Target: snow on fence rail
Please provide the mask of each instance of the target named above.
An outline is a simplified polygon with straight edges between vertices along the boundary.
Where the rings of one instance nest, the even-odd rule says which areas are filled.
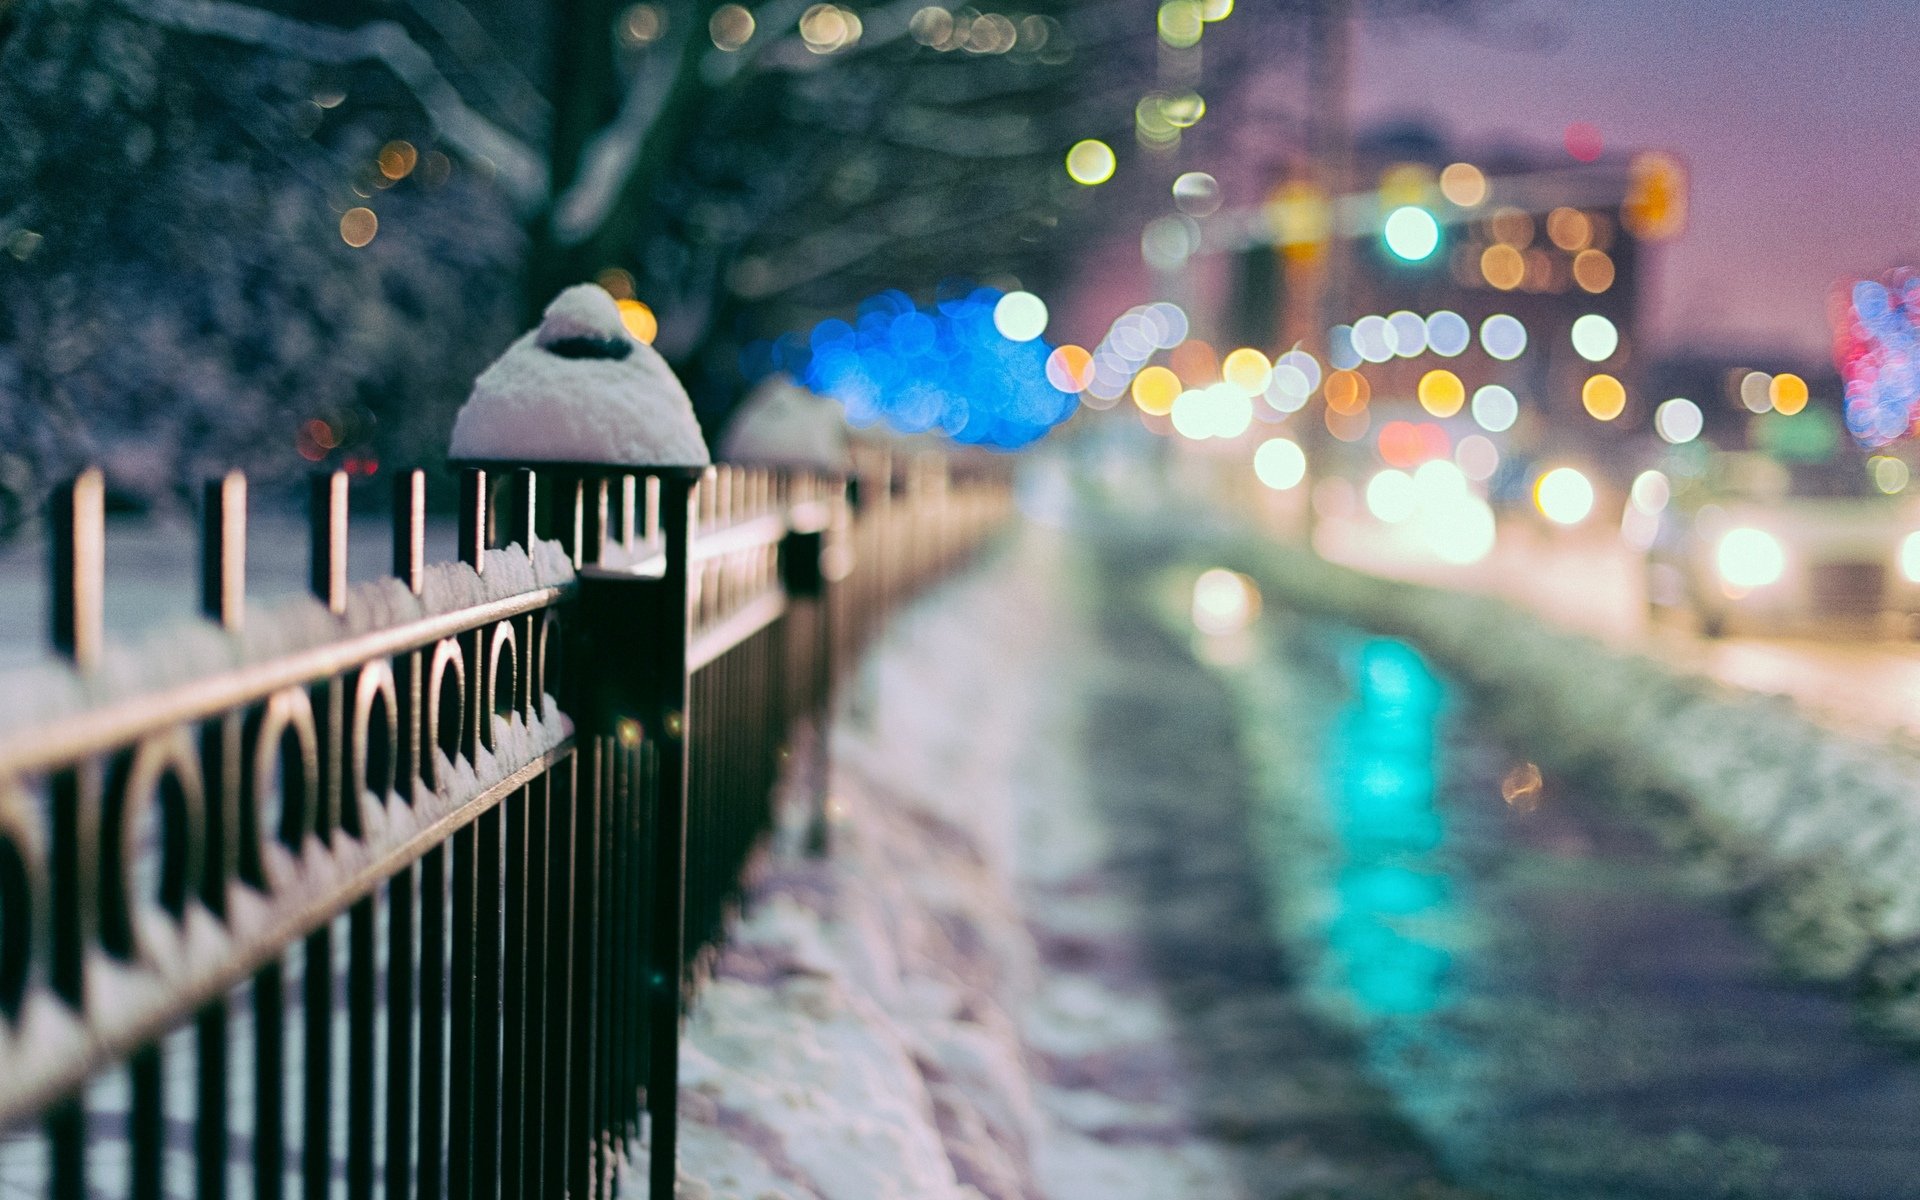
[[[397,479],[391,579],[346,587],[346,477],[316,478],[311,517],[313,598],[255,618],[245,610],[245,479],[231,475],[206,491],[201,625],[135,652],[103,644],[103,479],[89,471],[58,492],[54,508],[54,640],[66,663],[0,681],[0,1192],[78,1199],[92,1194],[401,1197],[611,1195],[619,1157],[644,1131],[651,1142],[652,1196],[672,1195],[677,1039],[697,959],[719,938],[745,863],[772,824],[771,790],[794,719],[823,717],[832,670],[900,599],[954,567],[1009,511],[1005,472],[926,455],[852,476],[744,468],[489,464],[462,469],[458,563],[424,563],[424,474]]]

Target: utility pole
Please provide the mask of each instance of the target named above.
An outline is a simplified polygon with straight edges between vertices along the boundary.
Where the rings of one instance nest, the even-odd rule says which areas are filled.
[[[1341,202],[1352,190],[1351,84],[1354,16],[1352,0],[1315,0],[1308,17],[1307,128],[1313,182],[1326,207],[1326,225],[1317,270],[1302,272],[1308,285],[1299,292],[1300,311],[1310,323],[1306,344],[1329,372],[1331,368],[1328,332],[1345,319],[1350,287],[1351,253],[1346,230],[1341,227]],[[1326,421],[1307,418],[1301,433],[1307,459],[1305,526],[1310,544],[1317,522],[1311,496],[1333,442]]]

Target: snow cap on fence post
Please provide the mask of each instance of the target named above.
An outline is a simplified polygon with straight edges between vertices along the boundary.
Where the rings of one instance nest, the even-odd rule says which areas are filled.
[[[685,389],[656,350],[629,334],[613,297],[597,284],[580,284],[564,290],[548,306],[539,326],[518,339],[480,375],[455,421],[448,457],[459,463],[543,463],[635,469],[706,466],[712,461]]]
[[[727,427],[721,439],[721,458],[725,461],[756,466],[809,470],[828,475],[846,475],[851,468],[851,446],[843,407],[836,401],[807,389],[782,372],[769,374],[752,390]]]

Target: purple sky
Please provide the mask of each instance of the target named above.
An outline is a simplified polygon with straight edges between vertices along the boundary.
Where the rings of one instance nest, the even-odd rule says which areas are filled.
[[[1647,293],[1651,332],[1665,345],[1827,354],[1829,342],[1825,310],[1830,287],[1843,275],[1920,262],[1920,110],[1912,104],[1920,57],[1920,0],[1487,0],[1477,28],[1424,20],[1363,18],[1356,59],[1355,114],[1360,125],[1395,116],[1428,115],[1468,146],[1503,140],[1557,146],[1568,122],[1587,121],[1599,127],[1609,149],[1672,148],[1690,163],[1692,177],[1690,220],[1683,237],[1657,250]]]

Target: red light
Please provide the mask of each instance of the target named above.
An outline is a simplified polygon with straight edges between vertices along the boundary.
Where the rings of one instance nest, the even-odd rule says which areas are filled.
[[[1603,149],[1603,139],[1597,127],[1587,122],[1573,122],[1566,127],[1563,137],[1564,146],[1568,153],[1578,161],[1590,163],[1599,159]]]
[[[1396,419],[1383,425],[1378,436],[1378,451],[1382,459],[1390,466],[1404,469],[1413,467],[1421,461],[1424,449],[1422,433],[1412,423]]]

